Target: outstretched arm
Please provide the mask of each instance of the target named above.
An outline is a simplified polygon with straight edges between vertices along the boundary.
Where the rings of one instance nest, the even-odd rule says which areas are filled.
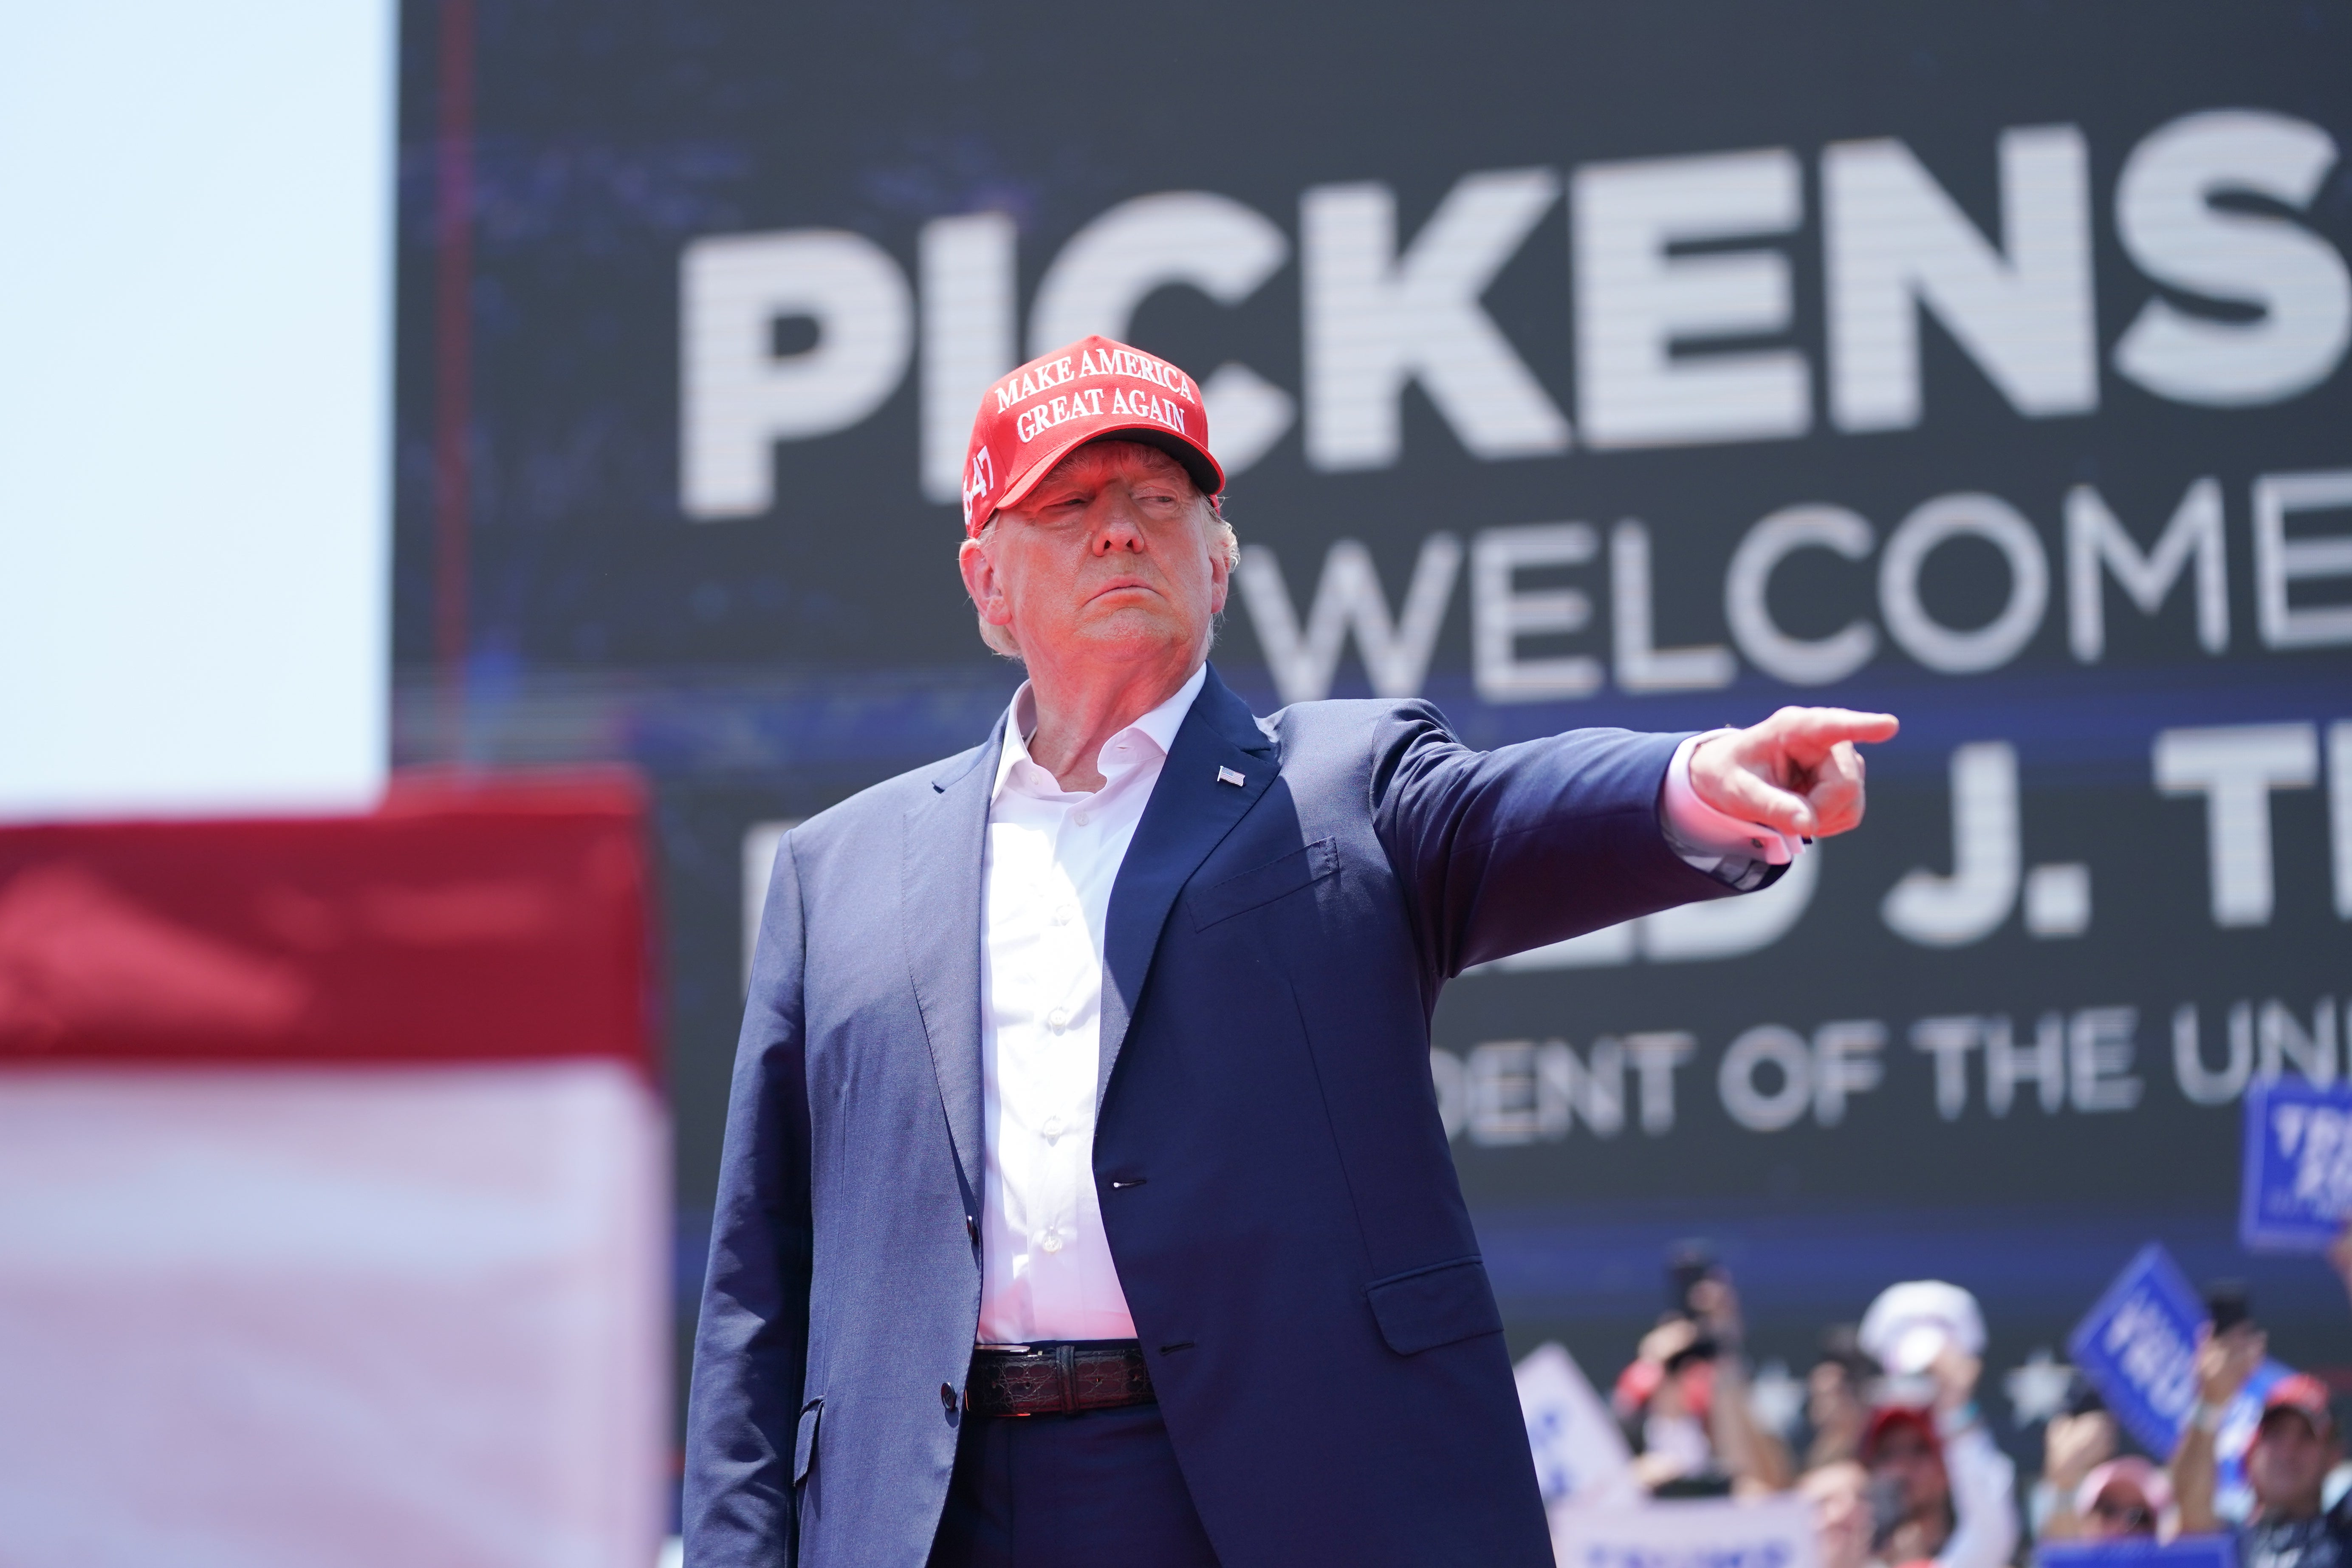
[[[1684,737],[1592,729],[1479,752],[1455,740],[1434,708],[1413,702],[1396,710],[1376,735],[1370,783],[1376,828],[1412,905],[1428,972],[1434,983],[1475,964],[1686,902],[1727,895],[1730,887],[1684,860],[1660,819],[1667,768]],[[1756,727],[1708,736],[1689,757],[1691,791],[1707,808],[1800,838],[1845,831],[1862,817],[1862,766],[1854,744],[1895,733],[1895,719],[1832,710],[1784,709]]]
[[[1370,784],[1375,827],[1409,903],[1432,1004],[1437,984],[1472,965],[1612,925],[1672,905],[1729,894],[1731,889],[1677,856],[1661,829],[1657,808],[1662,782],[1680,738],[1592,728],[1481,752],[1456,741],[1433,708],[1413,702],[1390,715],[1376,736]]]

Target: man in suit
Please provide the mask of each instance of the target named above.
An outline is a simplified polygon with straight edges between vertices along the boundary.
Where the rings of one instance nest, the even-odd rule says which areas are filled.
[[[1497,1312],[1453,1168],[1429,1074],[1429,1020],[1442,984],[1468,966],[1672,905],[1761,887],[1810,838],[1852,827],[1863,809],[1858,742],[1893,734],[1890,717],[1786,709],[1753,729],[1688,738],[1588,730],[1482,753],[1462,746],[1423,701],[1322,701],[1257,719],[1205,663],[1237,552],[1195,382],[1153,356],[1095,337],[1022,366],[983,397],[968,460],[961,571],[987,641],[1024,662],[1029,680],[981,746],[864,791],[788,834],[774,863],[739,1048],[691,1394],[685,1493],[688,1562],[696,1568],[847,1564],[1012,1568],[1549,1563],[1549,1546]]]

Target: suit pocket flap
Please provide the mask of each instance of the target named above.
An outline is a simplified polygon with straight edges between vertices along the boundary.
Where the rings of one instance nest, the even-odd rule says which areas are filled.
[[[1393,1352],[1407,1355],[1478,1335],[1500,1331],[1504,1326],[1480,1259],[1475,1257],[1429,1266],[1373,1282],[1366,1291],[1384,1339]]]
[[[1196,931],[1265,904],[1336,872],[1339,858],[1336,838],[1326,837],[1308,844],[1276,859],[1193,890],[1189,898]]]
[[[810,1401],[799,1416],[795,1442],[793,1480],[796,1486],[805,1479],[812,1466],[823,1402],[823,1399]]]

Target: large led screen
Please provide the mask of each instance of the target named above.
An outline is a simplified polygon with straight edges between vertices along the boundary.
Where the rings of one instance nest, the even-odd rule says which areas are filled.
[[[2247,1257],[2234,1238],[2241,1096],[2266,1075],[2341,1076],[2352,1038],[2352,18],[2294,5],[1075,6],[447,2],[410,6],[404,32],[395,737],[401,764],[634,763],[658,802],[684,1312],[691,1316],[753,908],[781,826],[982,737],[1021,676],[982,647],[954,569],[961,458],[981,391],[1026,356],[1097,331],[1165,354],[1201,381],[1245,553],[1214,660],[1260,711],[1328,696],[1423,695],[1481,745],[1594,723],[1689,731],[1818,701],[1895,710],[1905,731],[1873,757],[1871,818],[1757,899],[1654,917],[1461,976],[1436,1014],[1432,1075],[1517,1349],[1556,1335],[1605,1378],[1661,1305],[1660,1256],[1679,1237],[1710,1237],[1742,1285],[1762,1354],[1791,1360],[1895,1279],[1949,1278],[1984,1300],[1998,1372],[2052,1347],[2140,1245],[2161,1239],[2194,1277],[2242,1276],[2287,1360],[2343,1362],[2342,1289],[2315,1259]]]

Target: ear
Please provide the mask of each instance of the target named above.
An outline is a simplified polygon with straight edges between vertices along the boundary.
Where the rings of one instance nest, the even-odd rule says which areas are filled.
[[[1232,567],[1228,561],[1223,542],[1223,532],[1213,511],[1207,530],[1207,550],[1212,578],[1211,614],[1222,614],[1225,609],[1229,594]]]
[[[1013,617],[1011,605],[986,547],[981,540],[967,539],[959,549],[959,569],[969,595],[982,618],[992,626],[1010,626]]]

